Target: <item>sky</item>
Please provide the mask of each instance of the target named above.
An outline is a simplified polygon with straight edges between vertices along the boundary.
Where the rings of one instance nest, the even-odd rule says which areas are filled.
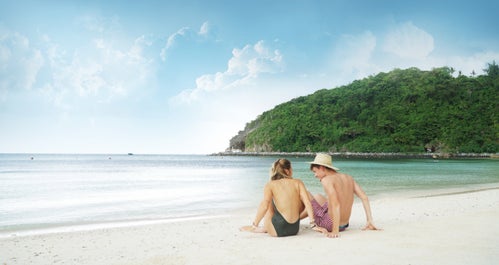
[[[499,61],[499,1],[426,1],[357,1],[353,0],[221,1],[214,0],[150,1],[113,1],[0,0],[0,153],[175,154],[208,154],[224,151],[229,145],[229,140],[260,114],[294,98],[311,94],[323,88],[331,89],[382,72],[413,67],[425,70],[448,66],[465,75],[482,74],[486,64]]]

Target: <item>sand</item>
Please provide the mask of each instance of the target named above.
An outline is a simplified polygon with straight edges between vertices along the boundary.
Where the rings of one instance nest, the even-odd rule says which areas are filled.
[[[127,265],[138,264],[146,265],[161,264],[373,264],[499,264],[499,185],[495,184],[483,189],[477,189],[455,192],[450,190],[427,193],[422,195],[389,196],[372,199],[371,203],[375,223],[383,231],[361,231],[365,218],[360,202],[355,202],[350,228],[337,239],[328,238],[307,228],[308,220],[303,220],[299,235],[285,238],[274,238],[267,235],[238,231],[240,226],[250,224],[257,208],[231,213],[221,217],[133,226],[31,235],[17,235],[13,233],[0,239],[0,265],[55,264]]]

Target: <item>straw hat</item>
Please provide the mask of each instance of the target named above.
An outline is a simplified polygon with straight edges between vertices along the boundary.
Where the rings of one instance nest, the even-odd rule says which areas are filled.
[[[314,161],[308,163],[315,165],[319,165],[332,169],[336,171],[339,171],[340,169],[333,166],[332,163],[332,158],[330,155],[323,153],[319,153],[317,154],[316,155]]]

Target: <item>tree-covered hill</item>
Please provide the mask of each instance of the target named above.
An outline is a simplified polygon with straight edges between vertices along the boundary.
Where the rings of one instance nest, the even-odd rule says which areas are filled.
[[[244,130],[230,140],[230,148],[250,152],[424,152],[430,150],[435,152],[454,153],[497,153],[499,149],[499,66],[494,62],[485,69],[485,75],[468,77],[460,74],[454,78],[452,68],[446,67],[425,71],[413,68],[403,70],[397,69],[387,73],[382,73],[332,89],[322,89],[310,95],[297,98],[277,106],[273,109],[265,112],[247,124]]]

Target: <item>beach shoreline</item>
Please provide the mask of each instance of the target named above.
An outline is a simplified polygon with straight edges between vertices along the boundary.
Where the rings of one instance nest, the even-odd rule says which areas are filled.
[[[357,152],[325,152],[336,158],[370,159],[495,159],[499,158],[499,154],[491,153],[440,153],[436,152],[418,153],[393,153],[389,152],[379,153]],[[268,156],[291,157],[314,157],[318,152],[255,152],[225,151],[211,154],[209,156]]]
[[[451,189],[428,192],[426,196],[380,197],[371,201],[375,223],[383,231],[361,231],[365,219],[360,201],[355,202],[349,229],[338,239],[330,239],[307,228],[308,220],[302,220],[299,235],[285,238],[273,238],[265,234],[255,234],[238,231],[239,227],[249,224],[254,217],[256,209],[242,209],[223,216],[138,225],[22,236],[13,234],[0,240],[0,264],[96,264],[117,265],[142,264],[146,265],[159,264],[278,264],[284,262],[290,264],[331,264],[335,262],[353,264],[494,264],[499,258],[499,254],[496,249],[499,244],[499,188],[497,184],[492,184],[480,189],[470,189],[457,192]]]

